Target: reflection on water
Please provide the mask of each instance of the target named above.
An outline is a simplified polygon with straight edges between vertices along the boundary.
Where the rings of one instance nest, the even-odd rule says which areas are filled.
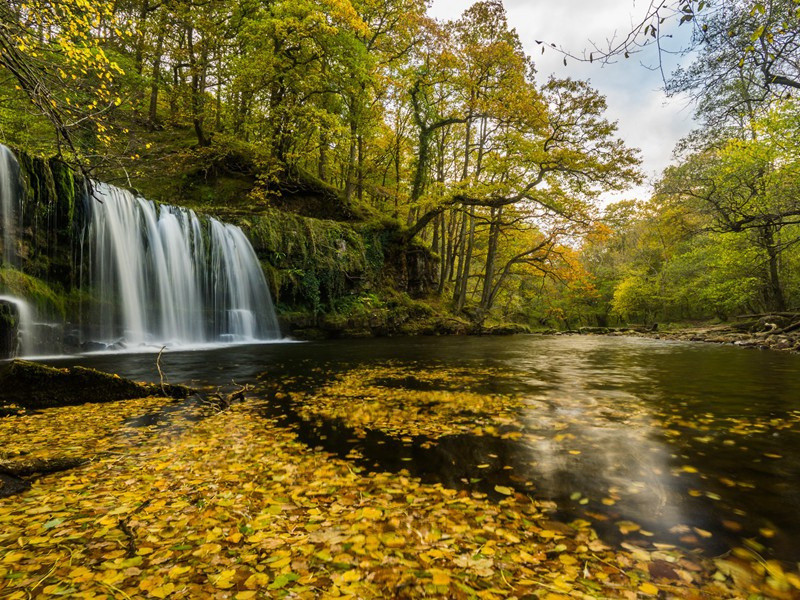
[[[340,454],[369,469],[406,470],[427,480],[494,493],[497,485],[556,500],[565,518],[589,519],[605,537],[618,541],[673,543],[717,553],[731,546],[745,545],[766,557],[800,560],[800,549],[794,541],[800,533],[800,496],[795,492],[800,478],[800,360],[798,356],[725,347],[626,338],[517,336],[510,338],[439,338],[360,340],[267,346],[244,346],[221,350],[165,354],[161,364],[170,381],[215,385],[261,381],[262,399],[253,403],[255,413],[281,414],[305,442]],[[313,394],[348,373],[389,365],[409,371],[401,377],[375,378],[371,385],[390,391],[442,389],[431,374],[457,369],[506,373],[469,382],[453,392],[513,395],[521,400],[513,422],[481,436],[460,431],[404,435],[375,428],[354,427],[347,418],[305,417],[296,399]],[[150,381],[159,379],[153,356],[124,355],[75,358],[58,362],[83,364]]]

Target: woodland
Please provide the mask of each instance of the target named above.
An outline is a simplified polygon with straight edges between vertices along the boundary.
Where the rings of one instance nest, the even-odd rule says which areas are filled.
[[[87,3],[76,0],[12,2],[2,6],[0,120],[5,144],[21,150],[60,157],[86,174],[140,191],[149,197],[246,219],[275,210],[374,227],[402,246],[416,246],[427,258],[421,294],[427,307],[474,323],[505,322],[560,329],[630,323],[724,321],[736,315],[792,311],[800,304],[797,172],[798,4],[793,0],[653,3],[641,22],[621,43],[581,54],[542,42],[542,51],[565,53],[565,60],[633,60],[643,45],[658,43],[661,29],[671,24],[694,29],[684,67],[666,77],[667,91],[692,97],[699,127],[676,148],[675,160],[654,185],[652,196],[608,203],[602,199],[642,181],[637,150],[626,145],[604,113],[606,100],[584,81],[540,77],[499,2],[477,2],[450,24],[428,18],[424,1],[412,0],[293,2],[153,0]],[[403,287],[384,273],[366,285],[333,285],[341,265],[319,265],[325,258],[294,260],[290,246],[275,248],[266,261],[279,309],[348,314],[384,305]]]
[[[573,48],[550,39],[537,41],[536,53],[554,54],[564,63],[630,63],[682,31],[681,68],[663,74],[666,93],[691,105],[698,127],[675,147],[673,161],[646,192],[641,152],[624,140],[602,94],[584,80],[542,75],[500,0],[477,0],[452,21],[436,20],[426,0],[8,0],[0,2],[0,358],[0,598],[422,598],[559,600],[599,598],[800,599],[800,531],[796,490],[800,453],[800,269],[800,0],[651,0],[608,44]],[[669,336],[789,351],[780,353],[649,338]]]

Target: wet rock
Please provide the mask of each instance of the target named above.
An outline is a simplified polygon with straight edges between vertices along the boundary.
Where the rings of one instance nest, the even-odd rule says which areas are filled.
[[[0,300],[0,359],[10,358],[16,355],[19,338],[19,316],[18,309],[16,304],[7,300]]]
[[[56,368],[24,360],[15,360],[0,369],[0,405],[16,404],[28,409],[35,409],[95,402],[107,402],[152,396],[164,396],[176,398],[186,398],[195,392],[191,389],[183,386],[167,384],[163,385],[138,383],[115,375],[77,366],[70,368]]]

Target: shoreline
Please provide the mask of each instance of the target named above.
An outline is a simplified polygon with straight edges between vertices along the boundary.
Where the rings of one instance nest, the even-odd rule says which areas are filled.
[[[542,335],[599,335],[615,337],[641,337],[655,339],[705,343],[723,345],[731,345],[739,347],[795,353],[800,353],[800,330],[782,334],[779,330],[755,332],[742,331],[729,325],[710,325],[675,329],[645,331],[641,329],[629,328],[584,328],[576,330],[552,333],[548,332],[533,332]]]

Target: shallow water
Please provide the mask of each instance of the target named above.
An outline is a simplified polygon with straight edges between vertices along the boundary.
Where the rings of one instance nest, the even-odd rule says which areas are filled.
[[[405,469],[425,480],[494,493],[497,486],[556,501],[563,520],[581,518],[590,521],[609,541],[645,544],[664,542],[717,554],[743,544],[767,558],[800,561],[800,493],[800,356],[716,346],[633,338],[516,336],[492,338],[411,338],[239,346],[202,351],[164,353],[160,363],[169,382],[211,386],[254,383],[253,414],[281,415],[287,427],[294,427],[303,441],[346,457],[368,469],[396,471]],[[411,374],[375,380],[373,384],[390,390],[451,388],[415,378],[414,372],[491,369],[503,375],[470,383],[471,391],[480,394],[507,394],[522,399],[511,426],[492,434],[401,435],[375,429],[360,431],[345,419],[302,417],[300,406],[284,393],[307,394],[352,370],[388,366]],[[158,381],[154,354],[126,354],[75,357],[50,361],[56,365],[81,364],[144,380]]]

